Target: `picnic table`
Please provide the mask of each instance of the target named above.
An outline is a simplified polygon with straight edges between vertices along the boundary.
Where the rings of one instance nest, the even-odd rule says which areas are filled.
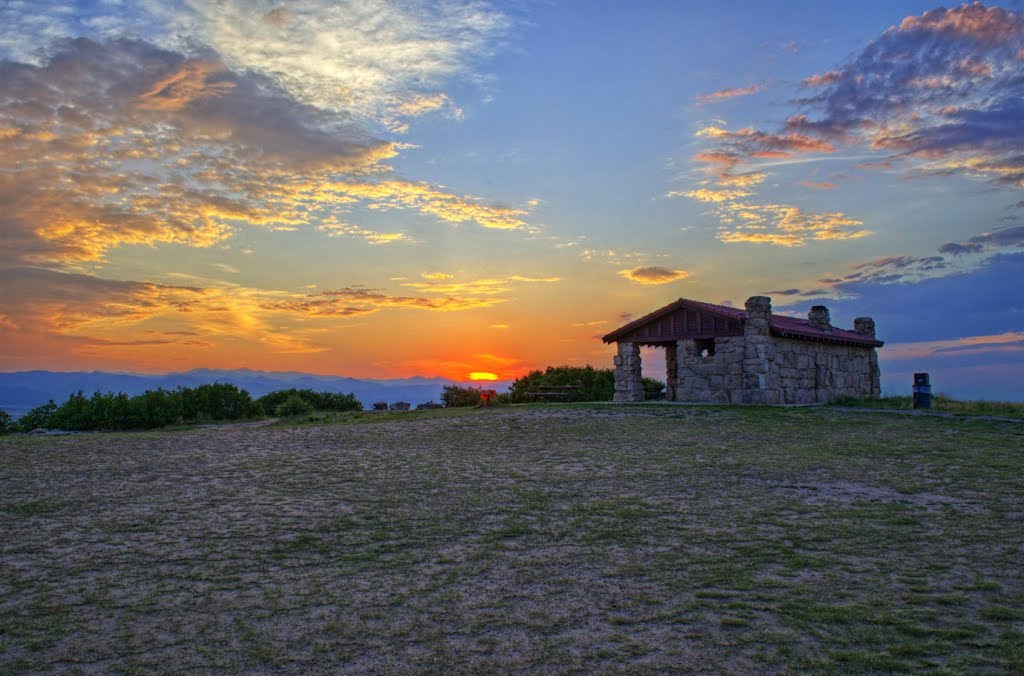
[[[532,397],[534,401],[558,401],[573,402],[582,389],[581,385],[553,385],[551,386],[539,386],[534,390],[526,392],[528,396]]]

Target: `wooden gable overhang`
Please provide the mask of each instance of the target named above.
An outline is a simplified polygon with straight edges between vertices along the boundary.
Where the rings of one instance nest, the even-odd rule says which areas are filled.
[[[681,299],[675,302],[627,324],[603,337],[604,343],[621,342],[632,342],[644,345],[665,345],[684,339],[703,339],[730,336],[743,336],[744,311],[718,306],[711,306],[698,302]]]

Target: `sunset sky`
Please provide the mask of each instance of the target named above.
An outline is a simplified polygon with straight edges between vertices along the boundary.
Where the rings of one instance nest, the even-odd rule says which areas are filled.
[[[0,1],[0,369],[179,371],[198,367],[285,370],[375,378],[490,374],[505,380],[550,364],[610,366],[613,350],[599,336],[679,297],[740,305],[751,294],[771,295],[776,311],[804,314],[812,303],[829,305],[836,326],[868,314],[876,319],[885,392],[909,391],[911,372],[929,370],[936,390],[973,398],[1024,399],[1024,27],[1020,3],[939,7],[929,2],[503,2],[172,0],[62,2]],[[664,379],[663,356],[645,351],[645,374]]]

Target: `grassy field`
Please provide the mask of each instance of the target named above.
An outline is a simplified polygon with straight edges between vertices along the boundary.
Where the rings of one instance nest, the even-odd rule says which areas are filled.
[[[1,438],[0,451],[0,671],[411,671],[658,671],[684,669],[717,672],[1024,671],[1024,424],[813,408],[554,405],[398,414],[355,414],[307,425],[243,426],[154,433]]]
[[[1001,417],[1019,419],[1024,419],[1024,402],[991,401],[977,400],[957,400],[939,393],[931,399],[931,411],[953,415]],[[877,399],[858,399],[850,397],[843,397],[833,403],[840,406],[863,408],[901,410],[913,410],[913,400],[911,396],[889,396]]]

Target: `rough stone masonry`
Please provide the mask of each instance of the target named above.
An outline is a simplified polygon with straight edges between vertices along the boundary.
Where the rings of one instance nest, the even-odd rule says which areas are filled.
[[[860,398],[877,398],[880,394],[880,375],[876,349],[884,343],[876,339],[874,321],[868,317],[855,318],[853,331],[832,327],[826,306],[813,306],[806,320],[772,313],[771,298],[755,295],[746,301],[745,310],[683,299],[662,308],[603,337],[606,342],[617,342],[618,352],[614,359],[615,401],[643,401],[640,347],[645,345],[665,348],[667,399],[675,401],[719,403],[784,404],[823,403],[844,395]]]

